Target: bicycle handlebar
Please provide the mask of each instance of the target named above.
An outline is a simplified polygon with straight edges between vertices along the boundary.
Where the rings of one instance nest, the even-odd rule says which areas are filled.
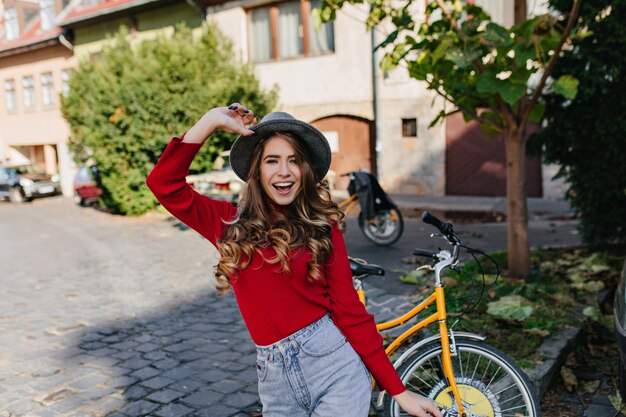
[[[434,226],[452,243],[458,243],[458,239],[454,233],[453,224],[445,222],[439,219],[428,211],[424,211],[422,215],[422,221],[426,223]]]
[[[434,252],[422,249],[417,248],[413,250],[413,255],[418,256],[420,256],[434,259],[438,259],[437,256],[437,252]]]

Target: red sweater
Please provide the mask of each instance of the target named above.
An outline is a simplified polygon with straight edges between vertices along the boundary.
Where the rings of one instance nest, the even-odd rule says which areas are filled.
[[[258,345],[273,344],[330,313],[333,320],[359,355],[382,389],[393,395],[403,392],[405,388],[384,351],[381,337],[376,329],[373,316],[367,313],[354,290],[344,239],[338,227],[334,227],[331,236],[333,248],[330,258],[323,270],[323,280],[312,283],[307,277],[307,265],[311,259],[311,254],[307,251],[294,250],[290,258],[291,274],[278,271],[279,266],[264,263],[261,256],[255,254],[249,267],[241,271],[232,286],[243,318],[253,341]],[[189,166],[202,145],[181,142],[181,138],[173,138],[147,179],[147,184],[161,204],[173,215],[214,244],[221,238],[225,225],[222,220],[233,220],[237,210],[231,203],[211,199],[194,191],[186,182]],[[265,258],[272,258],[276,252],[271,248],[262,248]]]

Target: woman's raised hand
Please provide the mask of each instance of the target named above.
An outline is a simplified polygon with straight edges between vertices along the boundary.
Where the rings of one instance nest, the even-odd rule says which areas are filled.
[[[201,143],[215,131],[220,130],[227,132],[248,136],[254,133],[250,128],[256,124],[257,122],[253,112],[242,105],[238,103],[234,103],[227,107],[217,107],[208,111],[185,135],[184,142]]]

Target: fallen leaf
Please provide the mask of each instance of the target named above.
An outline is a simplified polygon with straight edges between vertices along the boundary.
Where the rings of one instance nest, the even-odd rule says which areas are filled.
[[[572,370],[568,367],[562,367],[560,373],[561,376],[563,380],[564,384],[565,387],[568,392],[572,392],[577,386],[578,385],[578,381]]]
[[[536,328],[532,328],[528,329],[524,329],[523,331],[529,334],[539,336],[543,338],[549,337],[551,333],[548,330]]]
[[[596,392],[599,386],[601,381],[597,380],[592,380],[594,381],[585,381],[581,383],[581,390],[586,393],[592,394]]]
[[[614,408],[619,412],[623,412],[625,407],[623,407],[623,401],[620,393],[618,392],[617,392],[613,395],[608,395],[608,398]]]

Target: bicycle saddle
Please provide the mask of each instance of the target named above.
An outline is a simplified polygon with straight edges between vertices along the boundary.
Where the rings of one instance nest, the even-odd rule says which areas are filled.
[[[376,265],[372,264],[367,264],[361,263],[351,258],[349,258],[350,265],[353,276],[359,276],[376,275],[383,276],[385,273],[384,269]]]

